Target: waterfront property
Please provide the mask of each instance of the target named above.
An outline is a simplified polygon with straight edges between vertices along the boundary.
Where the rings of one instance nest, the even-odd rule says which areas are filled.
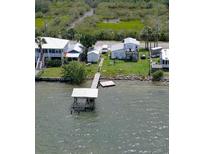
[[[169,49],[162,49],[160,56],[160,64],[161,64],[163,69],[169,69]]]
[[[63,54],[68,48],[69,44],[69,40],[56,38],[48,37],[42,37],[40,38],[44,38],[46,42],[45,44],[42,44],[42,48],[44,53],[44,58],[47,59],[63,59]],[[37,61],[40,57],[40,50],[37,43],[35,43],[35,63],[37,63]]]
[[[92,50],[88,52],[87,55],[87,62],[93,63],[97,63],[98,62],[100,58],[100,54],[99,50]]]
[[[84,50],[84,46],[82,44],[78,43],[74,44],[70,44],[68,48],[65,52],[65,58],[67,58],[71,60],[80,60],[81,56],[81,54],[82,54]]]
[[[133,38],[128,37],[123,40],[123,43],[116,44],[112,46],[111,47],[111,58],[114,59],[123,59],[128,60],[137,61],[139,57],[138,56],[138,51],[140,46],[140,42]]]

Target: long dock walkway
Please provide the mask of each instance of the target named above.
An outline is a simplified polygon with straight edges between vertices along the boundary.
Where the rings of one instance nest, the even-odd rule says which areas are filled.
[[[99,79],[100,81],[100,77],[101,73],[100,75],[101,68],[103,64],[104,58],[101,58],[101,60],[98,67],[98,71],[95,75],[91,86],[92,90],[94,88],[96,88],[98,87]]]
[[[97,72],[94,77],[93,81],[92,82],[91,88],[94,89],[92,88],[97,88],[98,86],[99,81],[100,77],[100,73],[98,72]]]
[[[98,72],[96,73],[92,82],[91,88],[74,88],[71,96],[74,98],[74,102],[71,107],[71,115],[73,111],[77,111],[79,113],[80,111],[93,110],[95,107],[95,100],[98,96],[98,86],[100,78],[100,72],[104,59],[102,58],[99,64],[98,68]],[[78,99],[85,99],[85,101],[82,105],[82,103],[78,103]]]

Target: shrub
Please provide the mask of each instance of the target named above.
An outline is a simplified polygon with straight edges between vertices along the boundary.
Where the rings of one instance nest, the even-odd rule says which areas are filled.
[[[57,67],[61,66],[61,60],[59,59],[55,59],[53,60],[46,60],[46,62],[45,62],[47,67]]]
[[[68,64],[63,66],[63,68],[62,75],[64,79],[70,79],[71,83],[79,84],[83,82],[86,78],[87,77],[86,68],[85,64],[81,63],[77,61],[72,61]]]
[[[164,74],[162,70],[157,70],[159,71],[154,72],[152,76],[153,78],[152,79],[153,81],[157,81],[161,80]]]

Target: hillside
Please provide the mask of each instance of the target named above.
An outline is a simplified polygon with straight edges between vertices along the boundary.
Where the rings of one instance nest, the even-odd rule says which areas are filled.
[[[159,32],[159,39],[162,41],[169,41],[169,0],[125,0],[127,1],[121,0],[36,0],[36,35],[41,35],[54,36],[72,39],[77,37],[81,34],[89,34],[94,35],[97,39],[102,40],[120,40],[127,36],[131,36],[136,38],[141,39],[141,34],[144,27],[148,26],[152,28],[153,33],[156,32],[158,26]],[[91,17],[86,17],[83,21],[75,26],[74,30],[68,30],[71,23],[77,19],[81,16],[92,8],[94,8],[94,13]],[[71,38],[69,33],[72,33],[73,36]]]

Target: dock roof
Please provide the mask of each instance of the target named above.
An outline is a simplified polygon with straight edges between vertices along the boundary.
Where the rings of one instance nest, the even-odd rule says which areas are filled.
[[[84,98],[97,98],[98,96],[98,89],[84,88],[74,88],[72,93],[71,97]]]

